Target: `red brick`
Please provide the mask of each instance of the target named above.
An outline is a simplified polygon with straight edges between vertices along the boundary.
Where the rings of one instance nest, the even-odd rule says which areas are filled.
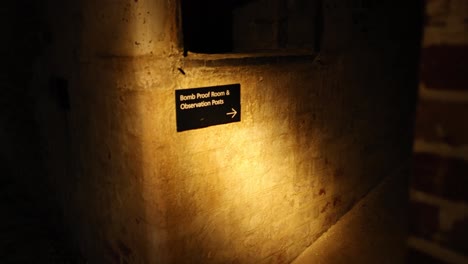
[[[420,74],[421,80],[429,89],[456,90],[464,90],[468,91],[468,69],[467,65],[468,57],[468,45],[438,45],[436,46],[430,46],[422,49],[421,58],[421,67]]]
[[[412,201],[410,205],[410,214],[409,221],[410,233],[415,236],[424,238],[428,239],[432,239],[432,235],[439,230],[439,208],[435,206],[419,202]]]
[[[415,137],[429,141],[434,141],[441,142],[456,146],[464,144],[468,144],[468,122],[465,120],[468,115],[468,104],[458,103],[432,102],[420,101],[418,105],[415,129]]]
[[[415,153],[413,159],[413,174],[411,180],[411,187],[415,189],[423,191],[428,193],[437,194],[441,193],[440,188],[442,186],[437,183],[440,182],[440,177],[444,177],[439,172],[440,162],[441,164],[441,157],[429,154],[423,154]]]
[[[468,186],[468,162],[460,159],[442,157],[437,155],[424,153],[415,153],[413,160],[413,165],[414,171],[411,182],[412,188],[446,198],[452,200],[459,200],[468,201],[468,193],[466,190],[466,186]]]

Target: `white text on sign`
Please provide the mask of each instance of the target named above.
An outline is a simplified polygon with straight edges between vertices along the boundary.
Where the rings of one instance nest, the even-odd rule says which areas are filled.
[[[203,99],[208,99],[221,97],[230,95],[230,90],[225,90],[227,91],[221,91],[217,92],[215,91],[211,91],[204,93],[192,93],[188,95],[180,95],[180,97],[179,98],[181,102],[183,101],[187,101]],[[213,99],[210,101],[203,101],[195,103],[182,103],[180,105],[180,109],[182,110],[198,108],[205,107],[221,105],[225,104],[223,99]]]

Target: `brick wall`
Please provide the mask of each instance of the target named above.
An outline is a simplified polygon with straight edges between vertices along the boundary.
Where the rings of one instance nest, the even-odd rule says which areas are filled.
[[[427,0],[426,5],[426,19],[420,67],[420,99],[417,111],[417,119],[415,129],[414,158],[414,173],[411,184],[410,252],[410,263],[466,263],[468,259],[468,99],[468,0]]]

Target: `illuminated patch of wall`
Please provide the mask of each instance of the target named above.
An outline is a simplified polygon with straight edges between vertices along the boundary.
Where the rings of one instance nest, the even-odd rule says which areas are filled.
[[[177,2],[143,0],[131,1],[120,1],[107,0],[98,2],[85,0],[79,3],[80,15],[80,31],[82,32],[79,44],[81,48],[80,55],[83,58],[123,56],[145,56],[153,54],[160,55],[161,51],[169,53],[167,43],[175,38],[177,33],[175,26],[177,18],[174,15]]]
[[[236,260],[243,262],[281,262],[291,260],[332,224],[362,193],[351,189],[356,186],[356,168],[349,168],[352,178],[348,187],[339,186],[346,180],[338,167],[347,155],[339,152],[348,152],[353,147],[338,139],[339,124],[324,122],[326,99],[336,94],[320,84],[319,73],[308,74],[315,67],[311,61],[281,65],[206,67],[184,67],[185,76],[176,69],[160,65],[160,61],[152,58],[118,59],[101,69],[91,68],[89,72],[97,71],[105,81],[102,86],[117,86],[117,90],[105,92],[111,102],[106,111],[111,124],[100,129],[112,131],[109,143],[117,157],[108,162],[105,169],[93,173],[111,175],[115,191],[99,206],[106,207],[115,222],[105,228],[105,241],[122,241],[141,259],[152,262],[178,263],[191,262],[215,263]],[[176,133],[174,90],[180,88],[220,85],[231,83],[241,83],[242,122]],[[121,234],[122,225],[132,232]],[[315,98],[308,93],[312,89],[318,93]],[[108,155],[102,146],[100,155]],[[332,145],[326,138],[336,138]],[[293,66],[295,72],[285,71]],[[99,221],[106,222],[105,216]]]
[[[324,158],[320,147],[322,137],[317,126],[311,123],[302,127],[302,137],[295,134],[297,122],[297,103],[308,99],[297,95],[311,80],[299,80],[311,66],[310,62],[289,65],[300,70],[293,74],[283,71],[283,66],[250,66],[217,68],[201,67],[185,68],[185,76],[176,77],[178,83],[172,83],[170,89],[156,93],[164,97],[157,105],[148,108],[142,121],[146,123],[145,131],[152,131],[156,134],[147,133],[148,143],[152,140],[158,142],[152,145],[144,143],[143,155],[151,156],[145,169],[157,169],[154,175],[146,180],[155,184],[144,184],[144,193],[152,198],[147,201],[146,212],[154,218],[158,218],[157,212],[164,214],[166,221],[158,232],[167,234],[167,249],[172,255],[168,258],[177,263],[196,261],[213,263],[234,260],[242,262],[263,261],[267,262],[291,260],[344,212],[342,203],[347,203],[335,197],[334,182],[326,179],[331,175],[315,159]],[[218,85],[241,83],[242,122],[175,133],[175,114],[174,89]],[[291,91],[291,82],[304,84],[295,91]],[[304,120],[310,118],[310,112],[301,115]],[[158,195],[156,190],[162,191],[163,195]],[[167,113],[167,115],[158,115],[154,113]]]

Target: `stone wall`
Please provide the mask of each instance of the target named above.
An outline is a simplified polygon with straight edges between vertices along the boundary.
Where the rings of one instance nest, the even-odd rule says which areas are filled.
[[[94,1],[88,0],[68,6],[58,1],[51,5],[52,33],[56,41],[48,47],[50,52],[38,69],[38,84],[48,85],[49,76],[58,76],[61,89],[67,90],[69,107],[62,109],[49,107],[51,98],[43,95],[40,107],[44,122],[43,135],[49,140],[49,166],[55,178],[71,232],[85,259],[91,263],[289,263],[385,177],[408,169],[410,156],[412,117],[416,83],[417,18],[414,7],[402,10],[391,1],[363,5],[360,1],[323,1],[324,26],[323,47],[319,54],[301,53],[211,55],[193,54],[183,57],[177,6],[166,1]],[[176,133],[174,89],[219,85],[239,83],[241,87],[242,122]]]

